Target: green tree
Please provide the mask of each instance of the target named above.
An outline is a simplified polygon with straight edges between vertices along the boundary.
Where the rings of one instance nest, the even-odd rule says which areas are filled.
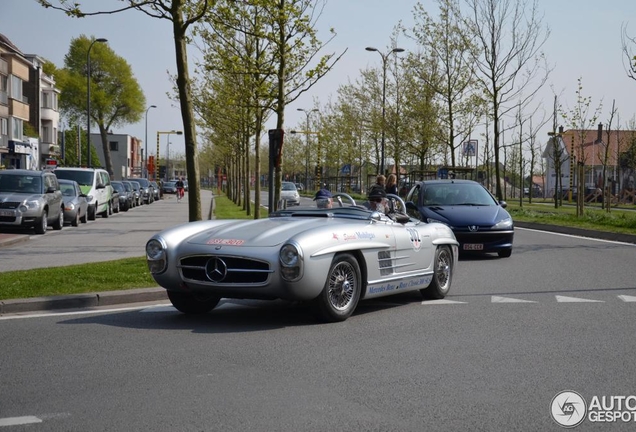
[[[201,220],[201,207],[198,150],[196,138],[196,127],[193,109],[187,52],[187,43],[189,27],[202,18],[213,4],[213,0],[119,0],[126,5],[120,8],[107,11],[87,12],[81,11],[81,3],[70,0],[57,0],[58,6],[54,6],[51,0],[37,0],[42,6],[63,11],[70,16],[81,18],[88,16],[114,14],[132,9],[137,10],[153,18],[166,19],[172,23],[175,46],[175,53],[177,70],[176,83],[181,110],[185,140],[186,160],[186,167],[189,185],[188,195],[189,213],[189,221]]]
[[[102,43],[93,45],[90,58],[91,118],[99,127],[106,168],[110,175],[114,174],[107,133],[113,127],[135,123],[141,119],[145,105],[145,97],[132,72],[130,65],[107,45]],[[60,109],[72,122],[86,117],[87,87],[87,52],[94,39],[81,34],[80,37],[72,39],[69,50],[64,61],[64,68],[56,70],[54,75],[61,91],[60,102]]]

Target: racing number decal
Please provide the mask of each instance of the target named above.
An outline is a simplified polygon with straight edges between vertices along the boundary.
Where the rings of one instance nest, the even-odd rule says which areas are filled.
[[[418,230],[413,228],[407,228],[407,232],[409,233],[411,243],[412,243],[413,248],[415,251],[419,251],[421,247],[421,239],[420,234]]]

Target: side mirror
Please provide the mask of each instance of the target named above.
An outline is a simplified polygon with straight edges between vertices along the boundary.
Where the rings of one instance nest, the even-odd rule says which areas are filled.
[[[55,186],[49,186],[46,191],[46,193],[54,193],[57,189],[56,190]]]
[[[503,208],[505,209],[507,206],[507,202],[502,200],[503,201],[499,201],[499,205]]]
[[[103,183],[98,183],[96,187],[96,189],[101,189],[105,188],[105,184]]]

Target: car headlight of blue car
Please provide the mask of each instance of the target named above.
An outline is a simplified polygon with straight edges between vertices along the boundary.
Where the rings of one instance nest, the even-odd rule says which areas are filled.
[[[167,266],[166,245],[162,239],[152,238],[146,245],[146,253],[149,270],[151,273],[156,274],[163,272]]]
[[[302,275],[302,268],[303,258],[302,251],[299,245],[294,242],[284,244],[279,253],[279,260],[281,267],[281,276],[286,280],[292,282],[298,280]]]
[[[513,222],[512,218],[505,218],[493,226],[492,229],[505,229],[510,228],[513,226]]]

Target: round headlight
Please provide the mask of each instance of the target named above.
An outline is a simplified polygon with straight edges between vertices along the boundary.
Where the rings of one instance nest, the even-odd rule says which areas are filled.
[[[149,259],[157,260],[161,258],[164,253],[164,249],[162,244],[159,240],[155,239],[151,239],[146,246],[146,254]]]
[[[280,260],[283,265],[288,266],[294,266],[298,264],[299,258],[299,254],[298,250],[295,245],[290,244],[286,244],[281,248],[280,255]]]

